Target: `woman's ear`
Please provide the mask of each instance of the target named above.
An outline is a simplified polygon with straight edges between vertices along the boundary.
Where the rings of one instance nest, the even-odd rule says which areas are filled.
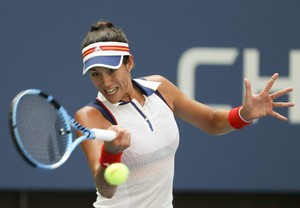
[[[128,61],[128,63],[126,65],[128,71],[130,72],[134,67],[134,58],[132,54],[130,54]]]

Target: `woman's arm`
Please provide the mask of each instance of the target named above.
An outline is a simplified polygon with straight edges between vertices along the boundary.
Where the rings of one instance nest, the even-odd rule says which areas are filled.
[[[183,93],[172,83],[163,77],[156,75],[154,76],[147,77],[147,79],[161,82],[159,90],[167,101],[176,116],[210,134],[217,135],[225,134],[236,130],[231,125],[229,121],[229,110],[215,110],[208,106],[200,102],[190,99]],[[265,88],[258,95],[253,95],[251,91],[251,85],[249,80],[245,79],[245,84],[246,92],[244,102],[240,111],[240,115],[244,120],[249,121],[270,115],[282,120],[286,121],[287,118],[274,111],[272,107],[291,107],[295,104],[291,102],[276,102],[273,100],[292,91],[292,88],[286,88],[270,94],[270,91],[278,76],[276,72],[267,83]]]
[[[97,189],[102,196],[107,198],[111,198],[114,194],[116,192],[117,186],[113,186],[107,183],[104,178],[104,174],[105,168],[100,164],[99,159],[101,156],[103,144],[105,149],[109,154],[114,155],[120,153],[130,145],[130,134],[125,130],[117,126],[112,126],[110,122],[108,122],[98,110],[92,107],[86,106],[76,112],[75,117],[76,120],[83,125],[89,128],[110,129],[116,131],[116,138],[111,142],[104,142],[97,140],[88,140],[81,143],[81,146],[85,154],[90,168],[96,185]],[[77,136],[81,136],[81,132],[77,132]]]

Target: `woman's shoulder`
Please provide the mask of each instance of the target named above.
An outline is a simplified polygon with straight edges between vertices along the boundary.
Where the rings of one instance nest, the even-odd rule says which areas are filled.
[[[158,89],[161,93],[172,93],[172,92],[176,86],[170,81],[165,77],[161,75],[152,75],[148,76],[145,76],[144,79],[148,81],[156,82],[160,83]]]
[[[161,75],[148,75],[150,76],[146,76],[143,78],[149,81],[160,82],[162,83],[167,81],[167,78],[166,78]]]
[[[146,80],[155,82],[159,82],[160,84],[157,90],[160,92],[160,93],[164,98],[172,110],[173,110],[174,106],[174,102],[175,102],[178,96],[179,92],[178,88],[173,83],[163,76],[161,75],[152,75],[144,77]]]
[[[165,90],[169,93],[172,93],[174,91],[178,90],[178,89],[175,84],[174,84],[167,78],[161,75],[149,75],[151,76],[146,76],[143,78],[149,81],[157,82],[161,83],[160,84],[158,89],[162,90],[166,91]]]
[[[78,109],[74,116],[77,121],[77,119],[82,120],[88,120],[92,118],[101,119],[105,118],[104,117],[101,112],[101,111],[98,110],[95,106],[87,105],[85,106],[81,107],[83,108]]]
[[[90,106],[85,106],[81,108],[75,113],[75,120],[82,124],[83,125],[89,128],[107,128],[112,125],[104,116],[99,110],[94,107]]]
[[[88,117],[95,114],[96,111],[97,113],[97,109],[93,107],[87,105],[77,110],[77,112],[75,114],[75,118],[81,117],[79,118],[85,117],[83,118]]]

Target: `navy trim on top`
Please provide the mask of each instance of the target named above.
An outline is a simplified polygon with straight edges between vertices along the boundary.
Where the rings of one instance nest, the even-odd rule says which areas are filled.
[[[171,110],[172,110],[169,105],[166,101],[162,94],[157,90],[155,91],[151,89],[141,85],[141,84],[134,80],[133,79],[133,83],[140,89],[142,93],[146,95],[147,97],[153,94],[154,93],[160,97],[166,104]],[[137,78],[139,79],[147,81],[144,77],[139,77],[141,78]]]
[[[87,105],[93,107],[99,110],[105,118],[109,121],[114,125],[117,125],[118,124],[117,121],[113,115],[100,100],[96,98],[97,99],[95,99]]]
[[[140,91],[145,95],[148,97],[154,93],[155,91],[142,85],[133,79],[132,82],[133,82],[135,86],[137,86]],[[145,78],[144,78],[139,78],[137,79],[146,80]]]

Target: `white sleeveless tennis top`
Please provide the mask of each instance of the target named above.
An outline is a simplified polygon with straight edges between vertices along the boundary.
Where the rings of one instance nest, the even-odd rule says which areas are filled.
[[[103,198],[97,190],[97,200],[93,206],[97,208],[172,208],[173,190],[174,162],[175,153],[179,143],[179,134],[177,125],[172,111],[168,106],[160,95],[156,90],[160,83],[156,82],[152,82],[140,79],[136,79],[132,81],[143,93],[146,99],[143,107],[135,100],[128,102],[122,102],[115,104],[109,103],[100,93],[98,96],[98,102],[105,105],[108,110],[113,116],[117,122],[121,127],[130,131],[131,135],[131,146],[125,150],[122,156],[122,162],[126,164],[130,170],[130,174],[128,180],[117,188],[115,195],[111,199]]]

